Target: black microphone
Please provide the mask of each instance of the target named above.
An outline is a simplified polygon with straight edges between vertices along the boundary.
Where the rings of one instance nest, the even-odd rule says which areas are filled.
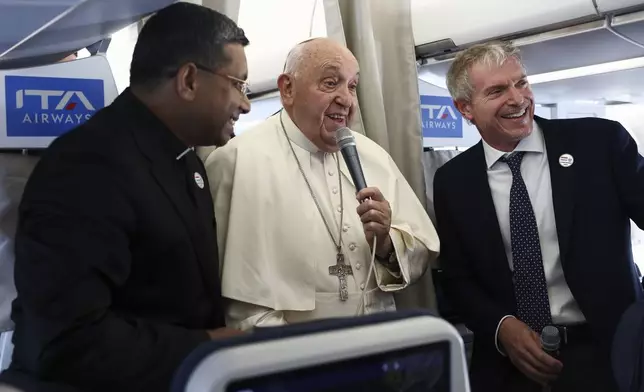
[[[360,161],[356,146],[355,138],[352,134],[352,131],[346,127],[342,127],[336,131],[335,139],[344,159],[356,188],[356,193],[367,187]]]
[[[558,358],[561,339],[560,338],[559,329],[553,326],[547,326],[542,329],[540,340],[543,351],[552,356]]]
[[[544,352],[555,358],[559,358],[559,351],[561,339],[559,333],[559,329],[553,326],[545,326],[542,330],[540,338],[542,348]],[[547,384],[542,388],[542,392],[551,392],[551,385]]]

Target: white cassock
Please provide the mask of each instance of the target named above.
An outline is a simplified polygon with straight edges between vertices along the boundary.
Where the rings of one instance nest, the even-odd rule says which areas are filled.
[[[354,134],[367,185],[379,188],[392,208],[391,236],[399,266],[390,270],[377,261],[371,279],[367,282],[371,254],[357,209],[354,185],[341,154],[322,153],[295,125],[284,110],[258,126],[243,133],[209,155],[205,164],[213,197],[222,277],[222,295],[228,299],[227,326],[244,330],[257,326],[279,325],[324,318],[354,316],[359,306],[362,293],[366,289],[363,312],[367,314],[395,310],[393,292],[404,289],[419,278],[436,259],[439,249],[439,240],[434,227],[416,196],[388,154],[380,146],[361,134]],[[346,263],[351,265],[353,274],[346,277],[348,299],[340,300],[340,279],[329,274],[329,267],[336,264],[338,234],[342,234],[342,249]],[[332,240],[292,151],[296,154],[333,235]],[[339,174],[336,158],[341,161]],[[342,213],[343,225],[338,227]]]

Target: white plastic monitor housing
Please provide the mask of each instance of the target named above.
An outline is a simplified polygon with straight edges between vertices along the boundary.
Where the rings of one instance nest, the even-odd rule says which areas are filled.
[[[80,124],[103,107],[108,105],[119,95],[108,60],[102,54],[81,59],[37,67],[12,70],[0,70],[0,149],[31,149],[46,148],[60,133],[63,128],[67,131]],[[88,92],[83,88],[89,83],[94,87],[102,85],[103,96],[96,96],[96,89]]]
[[[429,316],[419,316],[405,319],[304,335],[230,347],[214,352],[199,363],[189,378],[185,392],[224,392],[231,383],[268,375],[316,367],[341,361],[381,354],[389,352],[420,347],[439,342],[449,342],[449,355],[450,383],[451,391],[466,392],[470,391],[463,341],[456,329],[444,320]]]

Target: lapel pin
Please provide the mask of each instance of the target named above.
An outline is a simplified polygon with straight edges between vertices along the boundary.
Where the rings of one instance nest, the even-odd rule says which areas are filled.
[[[203,189],[205,185],[204,181],[201,175],[197,172],[195,172],[194,175],[194,179],[197,185],[200,189]]]
[[[559,159],[559,164],[563,167],[569,167],[574,163],[574,159],[572,155],[568,154],[562,154]]]

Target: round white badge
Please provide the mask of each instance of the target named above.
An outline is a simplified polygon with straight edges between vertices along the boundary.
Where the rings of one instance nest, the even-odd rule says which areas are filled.
[[[569,167],[573,164],[574,160],[573,156],[569,154],[564,154],[560,156],[559,160],[559,164],[563,167]]]
[[[197,172],[195,172],[194,175],[194,179],[197,185],[200,189],[203,189],[205,185],[204,181],[201,175]]]

